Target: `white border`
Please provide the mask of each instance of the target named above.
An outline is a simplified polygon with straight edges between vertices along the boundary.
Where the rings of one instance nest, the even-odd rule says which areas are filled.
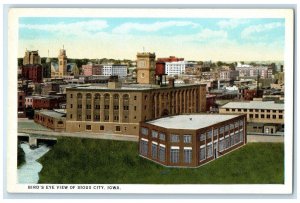
[[[292,190],[293,133],[293,91],[293,70],[293,63],[294,59],[293,52],[293,13],[291,9],[243,9],[242,11],[238,9],[141,9],[62,9],[58,8],[48,9],[41,8],[35,9],[25,8],[27,9],[14,9],[10,10],[9,15],[8,55],[9,59],[8,64],[8,75],[12,76],[16,75],[17,66],[16,62],[18,41],[18,17],[30,17],[41,16],[72,17],[75,15],[78,17],[162,17],[209,18],[231,18],[235,17],[244,18],[285,18],[285,32],[286,34],[284,63],[285,69],[285,89],[290,91],[285,91],[285,175],[285,179],[284,184],[272,185],[259,184],[251,185],[206,185],[136,185],[119,185],[121,190],[102,191],[96,190],[66,190],[56,189],[48,191],[46,190],[28,190],[28,185],[24,184],[16,184],[17,180],[16,169],[16,151],[15,143],[17,143],[16,135],[17,133],[17,122],[10,122],[7,132],[8,138],[7,150],[8,154],[7,176],[8,186],[7,188],[9,192],[22,192],[26,193],[30,192],[39,193],[103,193],[144,193],[142,194],[150,193],[163,194],[161,193],[178,194],[274,194],[291,194]],[[8,77],[8,84],[9,90],[8,95],[9,100],[7,108],[8,113],[7,118],[11,121],[15,121],[17,113],[17,103],[16,99],[17,83],[16,77]]]

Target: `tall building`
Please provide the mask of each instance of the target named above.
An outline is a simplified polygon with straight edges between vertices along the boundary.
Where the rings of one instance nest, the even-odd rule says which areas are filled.
[[[67,75],[67,61],[66,50],[64,49],[60,49],[60,50],[58,58],[58,67],[59,77],[63,77],[63,76]]]
[[[195,85],[179,84],[175,86],[166,86],[162,87],[150,84],[141,84],[122,85],[117,81],[109,81],[107,86],[103,85],[80,86],[67,89],[67,108],[66,131],[71,132],[83,132],[106,133],[133,135],[138,136],[140,122],[169,115],[175,115],[185,113],[194,113],[205,112],[206,108],[206,85]]]
[[[32,80],[34,82],[41,83],[43,78],[43,68],[41,64],[27,64],[22,66],[22,78],[26,80]]]
[[[37,51],[30,51],[26,50],[25,55],[23,58],[23,65],[34,64],[41,64],[41,59],[38,53],[38,49]]]
[[[142,84],[155,84],[155,53],[149,53],[143,52],[137,54],[137,83]]]
[[[84,76],[100,75],[102,74],[102,70],[103,66],[98,64],[89,63],[85,65],[82,65],[82,71]]]

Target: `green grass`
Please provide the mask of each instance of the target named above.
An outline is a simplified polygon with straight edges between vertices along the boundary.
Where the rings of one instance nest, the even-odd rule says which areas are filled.
[[[43,157],[40,160],[43,166],[40,176],[39,183],[72,184],[70,183],[111,184],[115,183],[124,184],[283,184],[284,180],[284,148],[282,143],[251,143],[218,159],[198,168],[167,168],[144,159],[138,156],[138,144],[133,142],[72,138],[59,138],[58,143]]]

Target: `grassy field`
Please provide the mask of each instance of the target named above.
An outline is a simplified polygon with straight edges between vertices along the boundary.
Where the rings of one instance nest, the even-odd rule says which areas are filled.
[[[70,138],[59,138],[58,143],[43,157],[39,160],[44,167],[40,173],[40,183],[47,183],[68,184],[72,183],[109,184],[117,183],[122,184],[204,184],[283,184],[284,180],[284,147],[282,143],[250,143],[243,147],[201,167],[192,169],[174,168],[169,168],[161,166],[138,156],[138,144],[134,142]]]

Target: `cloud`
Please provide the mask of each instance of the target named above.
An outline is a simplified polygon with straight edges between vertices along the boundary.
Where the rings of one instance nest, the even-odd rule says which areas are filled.
[[[230,19],[228,20],[222,20],[217,23],[220,28],[225,29],[232,29],[237,27],[242,24],[248,23],[248,20],[242,19]]]
[[[98,32],[108,27],[108,25],[106,21],[102,20],[93,20],[89,21],[71,23],[68,23],[60,22],[56,24],[21,24],[19,25],[20,29],[38,30],[56,33],[66,33],[71,32],[75,33],[78,32]]]
[[[227,32],[222,30],[216,30],[204,29],[199,33],[197,34],[197,38],[200,39],[205,40],[210,39],[214,39],[214,38],[218,39],[222,39],[227,38]]]
[[[267,32],[276,28],[283,27],[284,25],[283,23],[279,22],[275,22],[273,23],[262,24],[254,25],[250,26],[244,29],[241,33],[241,37],[244,39],[252,39],[253,37],[253,35]]]
[[[132,31],[136,31],[153,32],[166,28],[173,27],[177,27],[190,26],[194,28],[198,26],[198,24],[188,21],[167,21],[165,22],[157,22],[149,24],[143,23],[134,23],[130,22],[122,24],[111,31],[114,33],[128,33]]]

